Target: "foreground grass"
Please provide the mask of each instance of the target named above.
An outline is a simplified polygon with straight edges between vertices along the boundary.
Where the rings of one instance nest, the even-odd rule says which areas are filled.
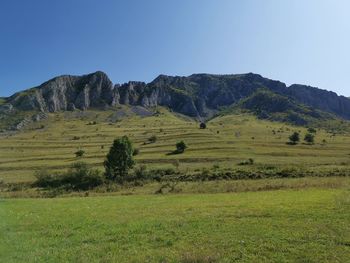
[[[2,262],[185,262],[350,262],[350,191],[345,189],[308,189],[306,190],[282,190],[276,191],[216,194],[150,195],[44,199],[3,199],[0,204],[0,252]]]

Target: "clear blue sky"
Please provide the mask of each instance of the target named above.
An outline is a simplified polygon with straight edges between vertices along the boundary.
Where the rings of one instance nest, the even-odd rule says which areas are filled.
[[[63,74],[83,74],[101,70],[106,72],[114,83],[121,83],[130,80],[150,81],[160,74],[179,75],[188,75],[194,73],[237,73],[254,72],[273,79],[278,79],[289,84],[296,83],[307,84],[334,91],[350,97],[350,1],[344,0],[137,0],[1,0],[0,7],[0,96],[7,96],[17,91],[35,86],[55,76]]]

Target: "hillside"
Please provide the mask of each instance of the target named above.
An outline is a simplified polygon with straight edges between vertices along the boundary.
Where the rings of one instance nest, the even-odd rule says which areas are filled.
[[[173,77],[161,75],[150,83],[132,82],[121,85],[114,85],[102,71],[80,77],[74,76],[63,76],[55,78],[39,86],[0,100],[0,180],[7,182],[33,181],[35,171],[42,169],[53,171],[66,170],[73,162],[82,161],[101,169],[106,154],[113,140],[127,134],[141,152],[136,158],[138,165],[145,164],[151,169],[178,169],[183,174],[194,176],[204,170],[218,166],[224,170],[242,172],[247,171],[254,177],[266,173],[271,174],[265,167],[273,167],[273,173],[282,174],[278,169],[296,168],[301,170],[298,176],[308,174],[317,175],[330,173],[340,175],[348,172],[348,157],[350,122],[340,119],[347,116],[346,109],[349,99],[336,96],[332,93],[312,88],[300,86],[286,87],[283,83],[267,79],[255,74],[225,75],[196,74],[188,77]],[[317,128],[316,144],[291,147],[286,144],[291,133],[295,131],[301,132],[301,136],[307,133],[307,127]],[[190,146],[185,153],[180,155],[171,155],[178,140],[183,140]],[[246,167],[238,165],[250,159],[254,160],[254,165]],[[85,151],[84,158],[76,158],[74,153],[80,149]],[[324,99],[328,108],[317,106],[317,99]],[[207,122],[207,129],[199,129],[199,120]],[[150,143],[149,137],[157,136],[156,142]],[[335,101],[340,108],[333,108],[331,101]]]
[[[263,119],[280,122],[293,124],[294,125],[303,126],[307,125],[317,127],[317,126],[324,127],[327,122],[336,121],[337,117],[329,113],[321,111],[297,102],[292,98],[275,93],[267,89],[259,89],[250,96],[241,100],[232,106],[220,112],[221,115],[233,113],[238,110],[245,110],[256,115],[259,119]]]
[[[8,98],[1,98],[0,103],[0,129],[9,128],[16,129],[19,123],[24,117],[42,120],[43,115],[36,116],[39,112],[43,113],[95,109],[103,110],[112,109],[120,105],[131,106],[140,106],[146,108],[153,108],[159,106],[166,107],[175,112],[200,120],[207,120],[219,113],[225,108],[238,104],[242,100],[250,97],[261,89],[267,90],[272,94],[281,96],[293,101],[294,105],[306,109],[296,112],[292,105],[288,104],[291,108],[287,107],[280,113],[285,113],[290,116],[291,111],[294,115],[290,121],[289,117],[276,119],[296,124],[308,124],[309,118],[318,119],[326,119],[339,118],[350,119],[350,100],[342,96],[338,96],[334,93],[302,85],[294,85],[287,87],[284,83],[268,79],[256,74],[224,75],[196,74],[186,77],[176,77],[161,75],[149,83],[131,81],[124,84],[113,84],[105,73],[99,71],[94,73],[82,76],[60,76],[46,82],[39,86],[15,94]],[[265,103],[266,112],[270,111],[271,104]],[[322,111],[330,114],[321,114]]]
[[[83,161],[99,169],[103,169],[102,163],[114,139],[127,134],[141,152],[135,157],[138,165],[144,164],[150,169],[166,168],[177,169],[184,173],[193,173],[200,172],[205,168],[212,169],[214,165],[218,165],[221,169],[262,171],[269,167],[273,169],[280,169],[299,168],[309,172],[326,174],[330,171],[337,170],[339,175],[350,169],[349,162],[350,133],[345,133],[337,135],[323,130],[317,130],[315,145],[306,145],[290,146],[286,145],[289,135],[295,131],[301,131],[302,136],[307,132],[305,128],[257,119],[253,116],[246,113],[216,117],[207,123],[207,129],[199,129],[199,123],[182,115],[175,115],[164,108],[159,108],[152,114],[148,116],[140,116],[140,108],[129,108],[124,106],[112,111],[94,111],[49,113],[46,119],[35,123],[20,132],[0,137],[0,179],[6,182],[33,181],[34,177],[34,172],[41,169],[47,169],[51,171],[59,171],[67,169],[74,162]],[[175,148],[175,143],[182,139],[188,144],[188,148],[184,154],[176,155],[169,155]],[[251,158],[255,161],[254,165],[243,167],[238,164]],[[76,158],[74,153],[80,149],[85,150],[85,155],[81,158]],[[154,134],[157,138],[156,142],[150,144],[149,139]],[[119,112],[125,113],[122,117]]]

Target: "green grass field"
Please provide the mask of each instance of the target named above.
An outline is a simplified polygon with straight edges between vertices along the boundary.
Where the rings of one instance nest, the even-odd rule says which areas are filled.
[[[0,202],[0,253],[2,262],[318,262],[350,262],[350,200],[349,189],[308,189],[296,191],[292,190],[225,194],[169,195],[156,196],[152,195],[42,199],[5,199]]]
[[[135,116],[113,123],[107,122],[108,116],[113,112],[93,111],[85,112],[83,116],[73,118],[74,113],[65,113],[51,114],[48,120],[36,124],[36,128],[44,125],[44,129],[30,129],[11,136],[0,137],[0,180],[7,182],[29,182],[34,179],[33,175],[35,170],[46,168],[52,171],[64,170],[78,160],[86,162],[97,168],[102,169],[102,163],[109,148],[114,139],[127,134],[141,153],[135,158],[139,164],[143,163],[150,167],[173,167],[177,159],[180,164],[180,170],[186,171],[211,167],[216,164],[223,168],[236,168],[238,163],[251,158],[255,160],[256,165],[269,165],[285,167],[298,167],[319,171],[350,169],[350,133],[345,133],[334,136],[323,130],[318,130],[315,145],[300,144],[296,146],[286,145],[289,135],[294,131],[301,131],[304,136],[306,129],[282,124],[259,120],[249,115],[232,115],[216,118],[208,123],[208,128],[204,130],[199,129],[199,124],[195,121],[176,116],[161,108],[161,113],[157,116],[143,118]],[[166,155],[175,149],[175,143],[180,140],[184,140],[189,147],[183,155]],[[77,159],[74,154],[79,149],[83,149],[86,153],[82,159]],[[150,144],[146,141],[153,135],[157,135],[157,141]],[[97,125],[88,125],[92,120],[97,121]]]
[[[199,129],[199,123],[163,109],[155,116],[141,118],[125,110],[129,117],[116,121],[108,121],[118,113],[109,111],[94,111],[50,114],[47,120],[36,123],[21,132],[0,137],[0,198],[0,262],[218,262],[350,262],[350,141],[350,133],[346,131],[338,134],[317,129],[315,145],[299,144],[295,146],[287,145],[289,135],[295,131],[306,134],[306,128],[292,126],[281,123],[259,120],[249,114],[236,114],[215,118],[207,123],[207,129]],[[254,180],[145,181],[139,184],[114,185],[110,191],[107,184],[87,192],[68,192],[42,191],[20,182],[33,182],[35,171],[43,168],[52,171],[64,171],[74,162],[83,161],[95,168],[103,170],[102,163],[114,139],[127,134],[141,152],[136,157],[137,164],[145,164],[149,169],[166,168],[176,168],[182,175],[211,168],[222,171],[252,169],[257,171],[274,167],[312,171],[312,175],[300,178],[273,178]],[[189,148],[182,154],[170,154],[179,140],[184,140]],[[251,158],[255,163],[244,168],[238,164]],[[83,158],[75,158],[75,152],[80,149],[86,151]],[[155,143],[149,143],[148,139],[154,135],[158,138]],[[27,186],[14,190],[10,187]],[[55,196],[59,198],[37,198]]]

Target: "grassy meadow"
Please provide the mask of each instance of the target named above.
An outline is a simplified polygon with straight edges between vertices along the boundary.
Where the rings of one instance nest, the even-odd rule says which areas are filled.
[[[2,183],[0,205],[0,262],[208,262],[350,262],[350,180],[348,176],[350,169],[350,133],[344,132],[338,134],[317,129],[315,145],[308,145],[302,142],[294,146],[286,144],[290,135],[295,131],[301,132],[302,138],[307,132],[306,128],[259,120],[249,114],[239,114],[217,117],[207,123],[207,129],[199,129],[199,123],[161,108],[154,116],[140,117],[125,109],[120,117],[118,112],[104,111],[92,111],[49,114],[48,119],[34,124],[21,132],[3,135],[0,139],[0,179]],[[239,173],[245,170],[296,169],[311,172],[313,176],[298,177],[233,180],[228,179],[160,182],[154,181],[123,186],[101,186],[91,191],[54,193],[56,192],[40,192],[35,188],[8,190],[7,185],[27,185],[35,180],[34,172],[44,168],[50,171],[65,171],[75,162],[82,161],[97,169],[103,170],[102,163],[114,139],[127,134],[139,151],[136,157],[137,165],[144,164],[150,169],[174,168],[180,174],[189,174],[209,169],[215,173],[235,170]],[[184,140],[189,148],[182,154],[171,154],[179,140]],[[85,150],[85,155],[78,159],[74,153],[79,150]],[[239,165],[250,159],[255,161],[246,166]],[[152,136],[156,136],[155,142],[148,141]]]
[[[105,196],[82,198],[30,199],[5,199],[1,201],[0,210],[0,251],[2,262],[350,262],[350,206],[349,189],[307,189],[298,191],[292,190],[217,194]]]
[[[259,120],[249,114],[231,115],[215,118],[207,123],[207,129],[199,129],[199,123],[183,117],[175,115],[161,108],[159,113],[154,116],[146,117],[140,117],[135,115],[115,121],[108,121],[116,112],[100,111],[88,111],[83,114],[75,113],[64,113],[50,114],[48,120],[37,123],[26,130],[15,134],[0,137],[0,180],[6,182],[30,182],[34,180],[34,171],[45,168],[51,171],[59,171],[67,169],[71,164],[77,161],[83,161],[98,169],[103,169],[102,164],[108,150],[114,139],[127,134],[141,152],[136,157],[137,162],[152,168],[164,168],[177,166],[180,171],[187,172],[217,166],[223,169],[236,169],[239,163],[245,161],[250,158],[254,159],[254,165],[257,169],[261,166],[289,167],[312,170],[317,174],[318,171],[337,171],[337,175],[341,175],[350,169],[350,133],[334,134],[318,129],[316,136],[316,143],[312,145],[301,144],[294,146],[287,145],[288,138],[293,131],[300,131],[303,136],[306,132],[305,128],[295,127],[280,123],[276,123]],[[177,155],[169,155],[175,148],[175,143],[180,140],[184,140],[188,146],[185,153]],[[76,158],[74,153],[80,149],[85,150],[85,155],[81,158]],[[149,143],[148,139],[154,135],[158,138],[155,143]]]

